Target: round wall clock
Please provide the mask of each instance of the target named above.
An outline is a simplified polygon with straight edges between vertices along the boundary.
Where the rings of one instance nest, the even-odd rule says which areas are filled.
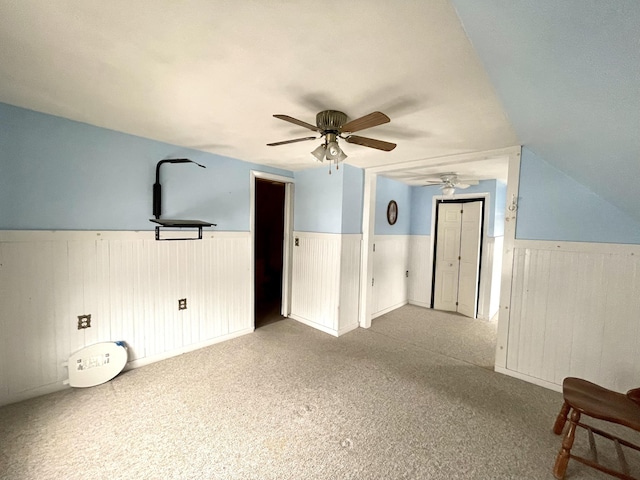
[[[398,208],[397,203],[393,200],[391,200],[388,205],[387,212],[387,218],[388,222],[390,225],[394,225],[396,223],[398,214]]]

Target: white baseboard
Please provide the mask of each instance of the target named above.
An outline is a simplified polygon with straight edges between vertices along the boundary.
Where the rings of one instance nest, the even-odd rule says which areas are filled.
[[[319,324],[294,314],[290,314],[289,317],[299,322],[316,329],[333,336],[337,337],[341,334],[335,330]]]
[[[183,354],[203,348],[235,338],[254,332],[254,327],[252,327],[229,334],[217,337],[201,342],[190,345],[177,349],[155,355],[145,357],[128,362],[123,371],[134,369]]]
[[[359,324],[357,323],[353,323],[355,324],[341,328],[338,332],[338,336],[344,335],[345,334],[358,328],[359,328]]]
[[[431,307],[430,303],[421,302],[421,301],[412,300],[408,300],[408,304],[409,304],[422,307],[431,309]]]
[[[396,309],[408,304],[409,302],[406,300],[397,304],[386,308],[380,311],[373,314],[372,315],[372,319],[374,319],[385,314],[390,312]]]
[[[534,377],[510,370],[499,366],[495,366],[494,369],[495,372],[499,373],[519,379],[554,391],[562,392],[562,386],[554,383],[550,382]]]
[[[254,328],[244,329],[234,333],[218,337],[181,348],[160,354],[142,358],[128,362],[123,370],[126,371],[180,355],[188,352],[193,351],[254,332]],[[71,387],[60,382],[55,382],[50,384],[8,395],[4,398],[0,398],[0,406],[6,405],[57,392]]]
[[[65,385],[61,382],[56,382],[54,383],[13,394],[9,394],[4,398],[0,398],[0,406],[7,405],[49,394],[72,387]]]

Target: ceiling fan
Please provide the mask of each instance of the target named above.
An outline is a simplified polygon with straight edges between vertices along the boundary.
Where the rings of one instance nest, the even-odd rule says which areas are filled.
[[[473,185],[479,184],[478,180],[465,179],[465,180],[460,179],[456,173],[442,173],[436,177],[428,178],[424,186],[439,185],[444,195],[453,195],[456,188],[465,189]]]
[[[392,151],[397,144],[351,134],[356,132],[390,122],[390,118],[383,113],[376,111],[354,120],[349,121],[345,113],[333,110],[320,111],[316,116],[316,126],[287,115],[277,114],[274,117],[306,128],[320,134],[320,136],[311,136],[266,144],[270,146],[275,146],[317,139],[324,137],[324,142],[311,153],[321,163],[325,158],[336,165],[348,157],[340,148],[338,144],[338,138],[345,140],[346,142],[385,151]]]

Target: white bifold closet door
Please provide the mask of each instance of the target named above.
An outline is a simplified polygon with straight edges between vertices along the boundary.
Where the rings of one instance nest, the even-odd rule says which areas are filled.
[[[475,319],[477,310],[478,281],[480,258],[482,213],[483,203],[478,201],[461,203],[440,203],[438,213],[436,256],[436,267],[434,297],[434,309],[458,312]]]

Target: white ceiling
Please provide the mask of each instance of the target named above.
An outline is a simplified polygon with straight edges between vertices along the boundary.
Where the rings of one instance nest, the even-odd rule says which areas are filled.
[[[470,152],[478,152],[517,145],[517,138],[450,3],[444,0],[414,1],[363,0],[357,1],[251,1],[193,0],[100,1],[0,0],[0,101],[102,127],[256,163],[292,170],[317,167],[310,153],[320,141],[268,147],[266,143],[308,136],[310,131],[271,117],[283,113],[314,124],[316,112],[326,109],[342,110],[352,119],[379,110],[389,115],[392,122],[357,134],[397,143],[398,147],[389,153],[349,144],[341,145],[349,157],[347,163],[360,167],[372,167]],[[472,162],[453,169],[458,173],[493,178],[505,169],[486,160],[472,167]],[[428,167],[414,173],[439,174]]]

